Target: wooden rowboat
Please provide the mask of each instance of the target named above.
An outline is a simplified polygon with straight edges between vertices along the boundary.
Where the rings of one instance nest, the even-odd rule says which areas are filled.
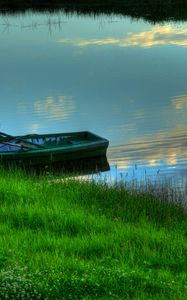
[[[48,134],[31,134],[20,136],[11,136],[4,133],[0,133],[0,163],[13,163],[27,165],[46,165],[59,162],[64,162],[87,158],[97,157],[106,155],[107,148],[109,144],[108,140],[97,135],[87,131],[81,132],[66,133]]]

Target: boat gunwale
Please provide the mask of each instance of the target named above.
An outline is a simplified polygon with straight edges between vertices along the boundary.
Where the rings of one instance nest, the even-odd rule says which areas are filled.
[[[70,135],[75,136],[82,135],[86,134],[94,137],[98,139],[94,140],[89,139],[83,144],[73,144],[66,146],[62,145],[58,145],[55,147],[49,147],[38,149],[34,149],[20,150],[12,151],[0,152],[0,157],[1,159],[5,158],[14,157],[22,157],[29,158],[30,155],[35,156],[42,154],[54,153],[54,154],[71,152],[82,151],[98,148],[102,148],[100,147],[107,148],[109,143],[109,141],[108,140],[89,131],[82,131],[78,132],[63,133],[45,134],[30,134],[22,136],[15,136],[15,138],[17,138],[21,137],[24,139],[34,136],[32,137],[34,138],[51,137],[66,136]]]

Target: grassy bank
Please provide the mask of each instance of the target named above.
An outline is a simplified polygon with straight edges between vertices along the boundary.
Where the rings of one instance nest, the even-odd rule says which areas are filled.
[[[120,186],[111,188],[104,185],[89,184],[72,181],[54,182],[45,178],[32,178],[23,174],[13,173],[0,170],[0,299],[122,299],[150,300],[172,299],[187,300],[187,223],[185,210],[179,205],[166,201],[161,201],[147,194],[131,193]]]

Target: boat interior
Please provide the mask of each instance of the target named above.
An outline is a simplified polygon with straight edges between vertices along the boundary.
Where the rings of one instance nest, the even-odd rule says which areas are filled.
[[[0,152],[4,152],[25,150],[35,150],[59,147],[67,147],[75,145],[84,144],[92,140],[92,141],[97,140],[100,138],[96,136],[95,135],[88,132],[79,132],[81,133],[63,134],[54,134],[48,135],[50,134],[44,135],[31,134],[29,135],[12,137],[14,136],[4,136],[0,134]]]

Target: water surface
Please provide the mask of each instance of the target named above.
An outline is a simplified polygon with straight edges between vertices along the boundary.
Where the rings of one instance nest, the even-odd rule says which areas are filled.
[[[0,125],[0,130],[15,134],[26,134],[31,132],[42,133],[89,130],[108,138],[110,142],[108,157],[113,175],[118,169],[118,176],[126,176],[135,172],[140,177],[145,173],[155,177],[170,176],[179,182],[186,182],[187,174],[187,44],[187,23],[171,21],[153,24],[147,22],[117,15],[86,16],[74,14],[67,15],[61,12],[52,14],[28,12],[24,14],[0,16]]]

